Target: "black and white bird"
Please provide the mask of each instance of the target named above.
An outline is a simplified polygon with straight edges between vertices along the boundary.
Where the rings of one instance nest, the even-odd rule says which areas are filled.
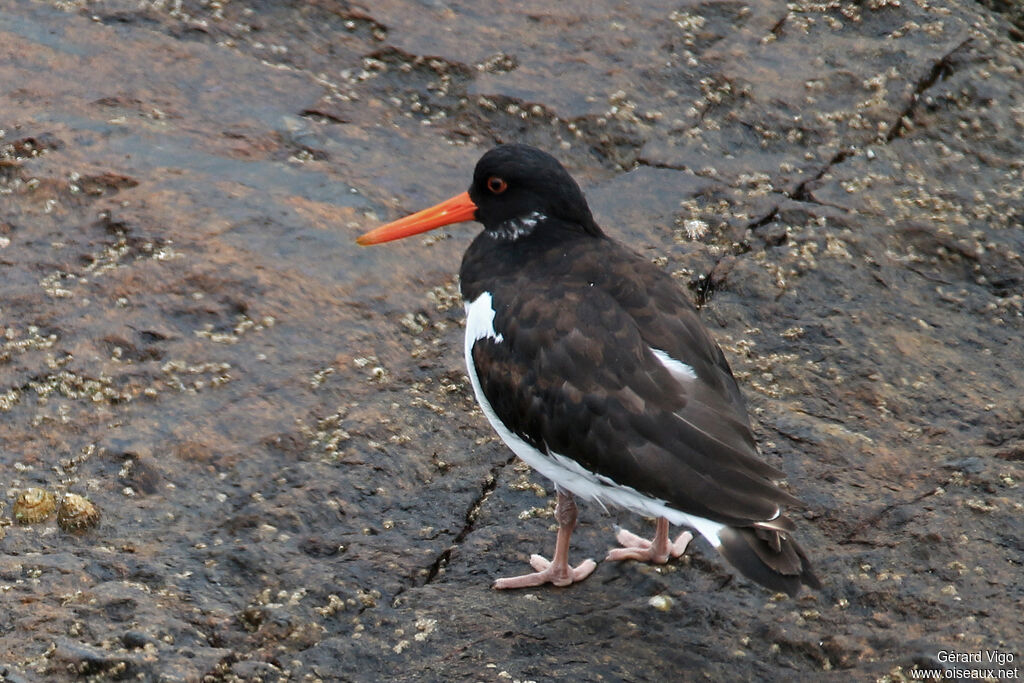
[[[495,588],[516,588],[551,583],[560,587],[586,578],[597,565],[590,559],[573,568],[568,561],[570,537],[577,518],[574,496],[620,507],[658,520],[652,542],[623,530],[617,538],[624,547],[610,551],[608,559],[632,559],[660,563],[681,555],[692,536],[685,532],[674,542],[669,539],[669,523],[695,529],[745,576],[771,589],[797,595],[801,585],[821,588],[805,554],[792,535],[795,526],[784,514],[784,507],[802,504],[774,483],[784,473],[760,459],[741,394],[726,359],[701,322],[690,300],[669,276],[641,256],[610,239],[597,224],[578,185],[554,157],[527,145],[501,145],[488,152],[477,162],[469,192],[374,230],[357,239],[363,246],[389,241],[457,222],[476,220],[485,226],[464,254],[459,277],[466,310],[465,359],[475,395],[489,423],[516,455],[556,484],[558,533],[552,561],[535,554],[530,561],[536,572],[495,582]]]

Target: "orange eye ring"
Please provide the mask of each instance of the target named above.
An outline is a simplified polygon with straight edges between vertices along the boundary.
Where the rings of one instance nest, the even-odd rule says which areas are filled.
[[[507,190],[508,186],[507,182],[504,179],[497,176],[493,176],[487,179],[486,185],[489,191],[496,195],[502,193]]]

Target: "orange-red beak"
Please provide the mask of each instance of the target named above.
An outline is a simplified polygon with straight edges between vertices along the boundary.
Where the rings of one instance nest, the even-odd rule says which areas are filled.
[[[357,238],[356,242],[361,245],[372,245],[399,239],[454,223],[473,220],[477,211],[477,207],[470,197],[468,191],[434,206],[379,227]]]

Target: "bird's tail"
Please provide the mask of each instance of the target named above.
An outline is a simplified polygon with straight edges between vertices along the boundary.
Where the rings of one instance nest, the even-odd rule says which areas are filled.
[[[737,570],[750,579],[773,590],[787,593],[794,598],[803,584],[813,589],[820,589],[821,585],[811,568],[808,558],[790,533],[773,527],[792,527],[791,522],[783,517],[769,522],[770,526],[759,524],[747,527],[735,527],[725,526],[717,532],[721,544],[717,549]]]

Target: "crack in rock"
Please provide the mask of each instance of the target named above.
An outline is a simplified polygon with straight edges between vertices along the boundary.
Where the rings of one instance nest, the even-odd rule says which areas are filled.
[[[961,42],[954,48],[937,60],[927,74],[919,80],[907,106],[900,114],[886,135],[885,140],[888,143],[901,136],[907,131],[909,122],[920,101],[922,95],[938,81],[947,79],[953,73],[952,60],[953,55],[969,44],[973,40],[969,37]]]
[[[972,38],[968,37],[934,63],[928,73],[917,82],[908,104],[900,113],[884,137],[884,141],[888,143],[901,136],[907,131],[909,122],[920,101],[922,95],[938,81],[947,79],[953,72],[952,59],[955,54],[971,42]],[[800,182],[790,195],[793,200],[804,202],[817,203],[808,187],[822,178],[836,166],[842,163],[855,154],[856,148],[850,144],[841,149],[813,176]]]
[[[879,544],[857,538],[857,536],[867,528],[874,527],[889,513],[899,508],[915,504],[926,498],[936,494],[938,490],[936,487],[931,487],[925,491],[916,495],[912,498],[908,500],[894,502],[887,505],[874,513],[869,515],[860,521],[852,531],[847,535],[845,539],[839,541],[839,545],[854,544],[866,544],[874,546]]]
[[[505,467],[511,464],[516,459],[514,455],[492,467],[484,481],[480,493],[472,502],[468,508],[464,518],[465,523],[449,545],[441,552],[429,566],[427,575],[422,585],[428,585],[437,577],[441,570],[448,562],[452,554],[455,550],[475,527],[476,520],[483,505],[497,487],[498,479],[496,475]]]

